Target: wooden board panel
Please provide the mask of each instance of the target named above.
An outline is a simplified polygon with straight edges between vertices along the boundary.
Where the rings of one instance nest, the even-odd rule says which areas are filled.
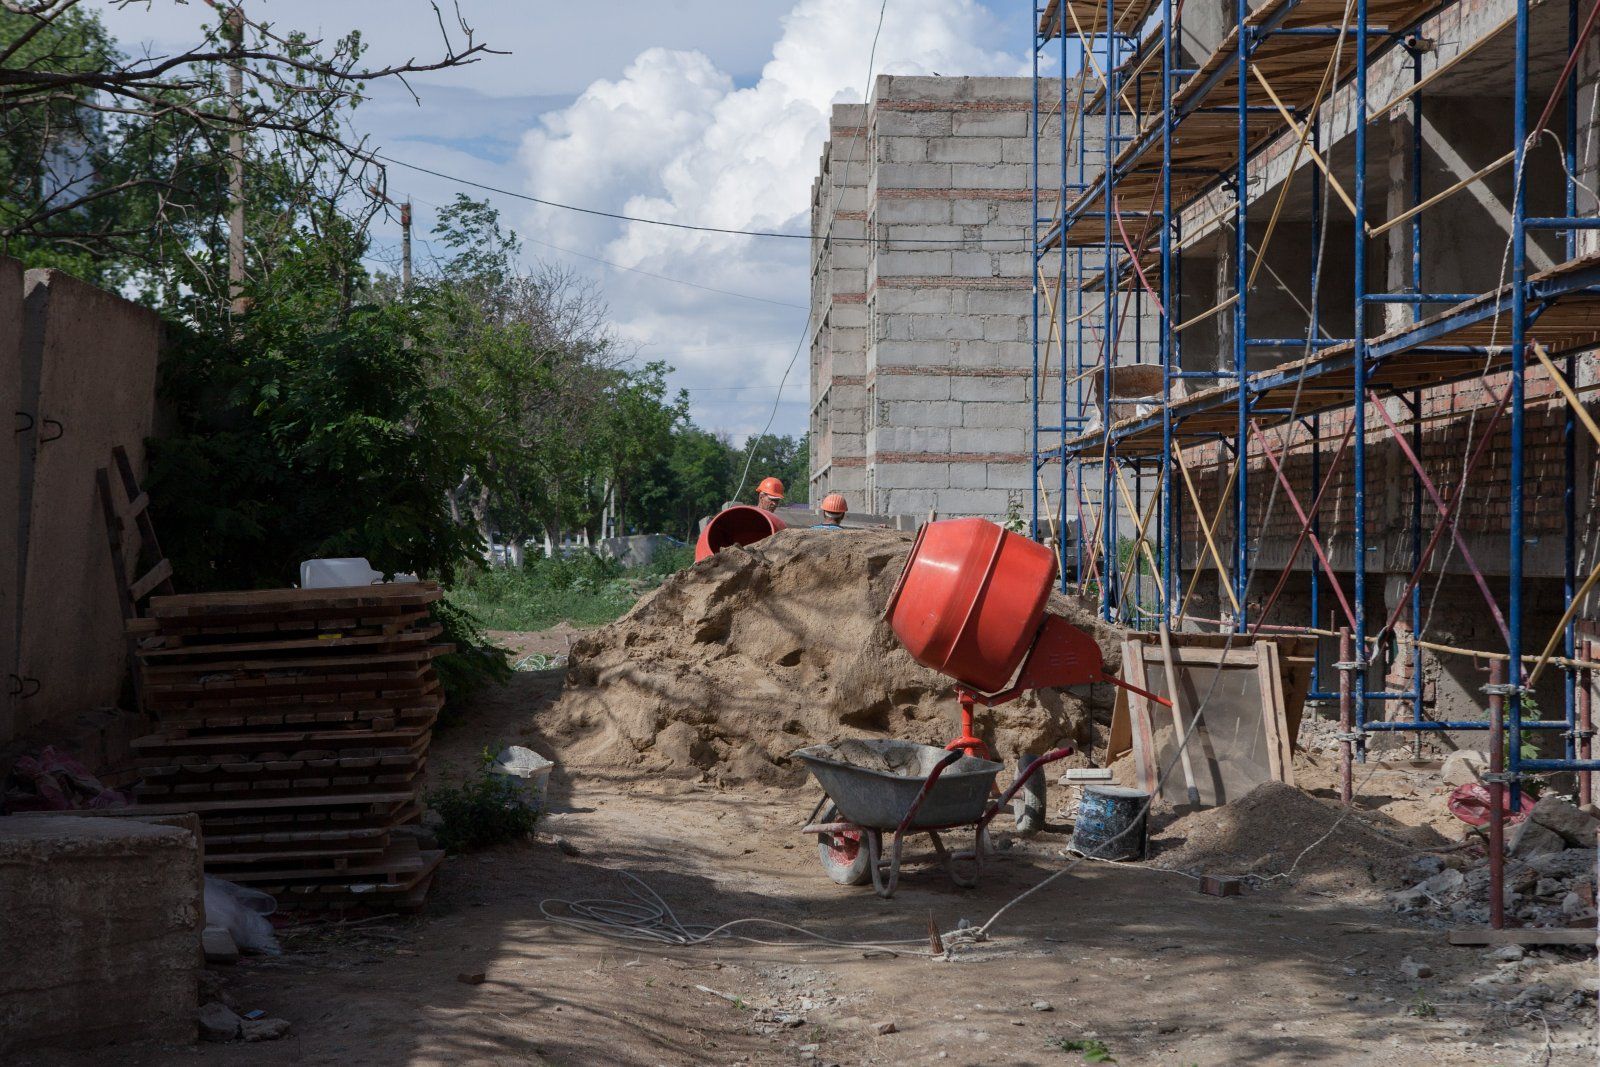
[[[18,437],[32,460],[32,484],[20,492],[18,510],[0,504],[6,517],[21,513],[27,524],[21,566],[23,574],[17,673],[37,680],[37,693],[17,705],[21,728],[54,737],[86,709],[116,704],[127,672],[122,616],[94,474],[108,463],[113,446],[125,446],[137,471],[143,472],[145,441],[154,430],[156,369],[162,326],[156,314],[55,270],[33,270],[25,275],[28,365],[37,368],[32,402],[25,378],[23,405],[3,412],[10,431],[15,410],[29,410],[33,428]]]

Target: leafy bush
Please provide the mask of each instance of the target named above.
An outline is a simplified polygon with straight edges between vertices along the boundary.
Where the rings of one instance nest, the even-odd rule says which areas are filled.
[[[441,639],[454,645],[453,651],[436,659],[434,665],[445,693],[447,713],[457,707],[461,701],[491,684],[505,684],[513,673],[506,651],[494,645],[482,631],[479,620],[446,598],[434,604],[433,615],[443,629]]]
[[[538,813],[526,805],[517,779],[492,772],[493,754],[485,747],[478,770],[461,784],[429,791],[427,801],[442,820],[434,833],[440,846],[453,853],[482,848],[525,837],[534,830]]]

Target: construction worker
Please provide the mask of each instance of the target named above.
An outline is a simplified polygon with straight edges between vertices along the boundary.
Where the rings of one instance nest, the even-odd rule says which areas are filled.
[[[778,478],[769,476],[763,479],[758,486],[758,507],[762,510],[770,512],[776,512],[784,497],[785,489],[783,484]]]
[[[843,530],[842,523],[848,509],[847,502],[842,495],[836,493],[825,496],[821,504],[823,521],[814,525],[815,529]]]

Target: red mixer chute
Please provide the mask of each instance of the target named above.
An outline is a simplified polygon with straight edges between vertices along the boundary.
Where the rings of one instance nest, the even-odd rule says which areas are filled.
[[[753,544],[785,528],[786,524],[773,513],[748,505],[735,505],[724,510],[710,520],[703,529],[696,543],[694,559],[698,563],[725,547]]]
[[[1167,706],[1165,699],[1132,686],[1106,671],[1099,647],[1091,636],[1045,609],[1058,572],[1055,556],[1049,549],[981,518],[936,521],[922,526],[886,608],[886,617],[899,640],[916,661],[955,680],[962,711],[962,735],[947,747],[986,756],[988,748],[973,734],[972,707],[977,702],[993,708],[1030,690],[1109,682]]]

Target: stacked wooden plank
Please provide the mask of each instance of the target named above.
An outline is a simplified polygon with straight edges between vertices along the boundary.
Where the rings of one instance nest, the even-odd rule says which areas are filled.
[[[337,589],[293,589],[152,597],[145,618],[133,622],[143,703],[161,724],[158,732],[134,741],[142,780],[135,793],[141,811],[198,813],[203,827],[207,872],[272,893],[286,906],[420,905],[442,853],[419,849],[415,837],[396,830],[421,819],[420,790],[432,727],[444,700],[432,660],[446,650],[428,607],[442,596],[436,583],[397,583]]]

